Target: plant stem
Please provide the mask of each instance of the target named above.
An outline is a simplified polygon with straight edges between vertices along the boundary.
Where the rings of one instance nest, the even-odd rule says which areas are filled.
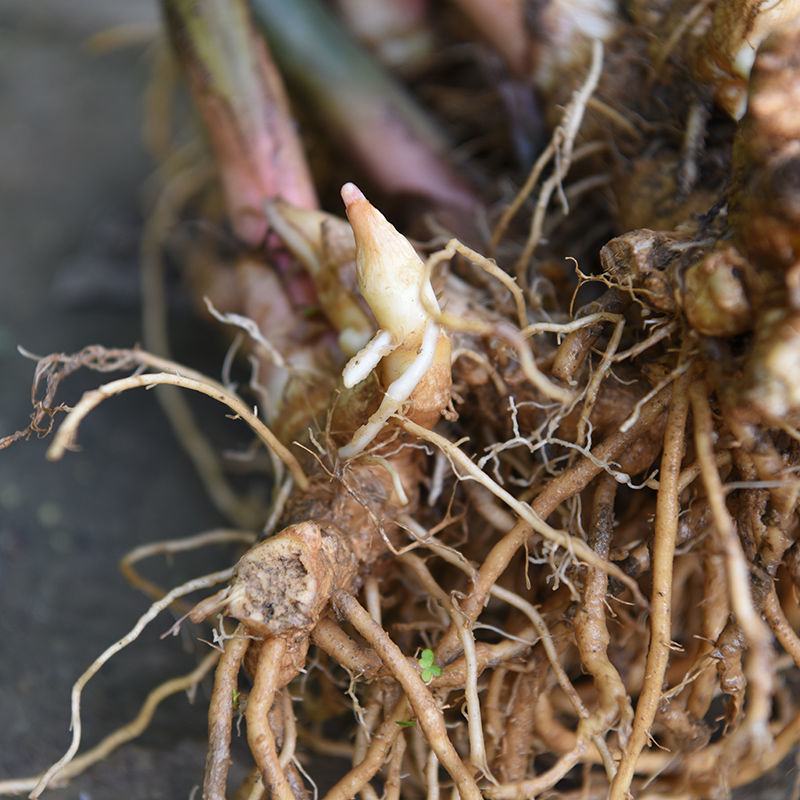
[[[349,36],[334,17],[316,0],[254,0],[252,5],[256,21],[261,27],[280,67],[290,85],[317,116],[318,121],[344,151],[356,158],[369,177],[387,193],[422,196],[437,205],[469,209],[477,202],[470,189],[447,162],[448,142],[429,116],[383,68]]]
[[[264,200],[279,197],[301,207],[316,208],[316,196],[281,78],[263,41],[257,34],[245,0],[230,0],[222,4],[214,0],[163,0],[164,16],[174,49],[185,71],[194,103],[205,124],[224,186],[229,215],[239,237],[252,246],[259,244],[266,234],[267,224],[262,207]]]

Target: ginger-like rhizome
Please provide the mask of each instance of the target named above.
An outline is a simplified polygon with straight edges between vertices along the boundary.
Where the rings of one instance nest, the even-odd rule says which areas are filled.
[[[797,543],[800,394],[798,114],[798,4],[633,2],[624,14],[612,3],[555,1],[533,10],[535,34],[524,21],[524,3],[455,2],[461,12],[505,61],[504,103],[534,85],[551,133],[513,197],[501,179],[487,199],[456,174],[437,137],[373,74],[380,95],[363,107],[323,80],[297,86],[380,191],[418,194],[449,224],[431,224],[432,243],[407,238],[350,182],[339,189],[347,218],[321,210],[273,55],[286,75],[296,74],[301,44],[284,25],[297,12],[337,43],[310,0],[278,16],[272,0],[222,11],[210,1],[165,0],[169,31],[206,129],[228,223],[242,245],[233,259],[202,242],[182,242],[186,283],[247,357],[251,383],[240,391],[174,363],[152,313],[143,350],[87,350],[45,358],[37,367],[31,427],[10,439],[49,432],[56,412],[67,411],[49,452],[56,459],[72,444],[83,417],[105,399],[134,388],[165,384],[210,395],[250,427],[269,455],[270,508],[243,504],[201,434],[166,394],[162,403],[215,502],[238,528],[138,547],[123,562],[124,575],[156,600],[134,629],[92,663],[73,690],[73,741],[66,755],[43,775],[10,787],[39,793],[79,773],[141,730],[141,718],[80,756],[80,696],[87,681],[163,609],[180,607],[181,624],[212,624],[215,652],[176,686],[194,685],[214,669],[203,798],[230,797],[231,742],[241,716],[253,765],[236,798],[307,798],[313,785],[315,752],[345,760],[328,800],[439,797],[693,798],[722,797],[778,765],[800,742],[800,711],[790,692],[800,665],[800,548]],[[189,206],[220,218],[219,189],[200,168],[172,175],[145,237],[146,306],[157,310],[164,232]],[[165,594],[132,566],[150,556],[231,540],[248,546],[236,563]],[[59,383],[79,367],[133,373],[88,393],[69,410],[56,404]],[[482,130],[485,121],[461,85],[442,103],[467,130]],[[514,133],[529,132],[513,107]],[[254,33],[253,18],[265,29],[269,47]],[[365,138],[343,108],[374,134]],[[197,590],[206,595],[193,605],[182,599]]]

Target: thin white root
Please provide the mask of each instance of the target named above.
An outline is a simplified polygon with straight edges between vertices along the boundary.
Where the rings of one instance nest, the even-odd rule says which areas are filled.
[[[647,603],[637,583],[618,566],[602,558],[582,540],[564,531],[553,528],[537,515],[530,505],[517,499],[497,483],[471,461],[467,455],[446,438],[409,420],[404,420],[400,423],[404,429],[420,438],[428,441],[443,451],[455,467],[461,468],[468,478],[477,481],[494,494],[516,513],[532,530],[578,557],[586,563],[598,568],[621,581],[630,589],[637,602],[646,607]]]
[[[103,401],[113,396],[135,388],[146,388],[157,385],[170,385],[188,389],[204,394],[226,405],[248,424],[268,448],[277,454],[290,471],[297,485],[304,490],[308,488],[308,479],[294,455],[282,444],[272,432],[248,407],[241,399],[210,378],[200,379],[179,374],[162,372],[134,375],[107,383],[97,389],[86,392],[75,407],[70,411],[57,432],[47,454],[47,458],[52,461],[59,460],[72,445],[82,420]]]
[[[651,335],[624,351],[617,353],[613,358],[614,363],[618,363],[627,359],[635,357],[664,339],[672,335],[678,328],[677,322],[673,321],[661,325]]]
[[[184,691],[190,691],[212,670],[219,658],[219,653],[212,651],[188,674],[170,679],[161,684],[150,692],[135,718],[107,736],[94,747],[75,759],[59,772],[52,777],[51,783],[62,786],[97,763],[103,760],[122,745],[138,737],[146,730],[159,706],[166,698]],[[31,791],[41,779],[42,775],[28,778],[0,781],[0,796],[18,794]]]
[[[135,641],[149,623],[162,611],[167,608],[177,599],[200,589],[205,589],[228,580],[234,575],[234,567],[191,580],[173,589],[157,602],[153,603],[145,614],[141,616],[134,627],[124,636],[104,651],[87,669],[78,679],[73,686],[71,694],[71,718],[72,740],[65,754],[42,775],[29,796],[34,800],[42,794],[55,776],[74,759],[80,745],[82,728],[80,709],[82,691],[91,678],[117,653]]]
[[[180,211],[214,174],[209,163],[201,167],[188,166],[202,160],[200,152],[190,144],[167,157],[164,146],[155,149],[163,152],[165,160],[157,172],[162,174],[166,184],[145,224],[141,246],[142,330],[144,347],[167,360],[170,356],[162,249],[172,226],[176,224]],[[201,431],[186,399],[179,391],[167,388],[157,392],[157,399],[177,438],[191,460],[212,501],[234,524],[244,527],[253,524],[252,515],[247,513],[244,504],[226,478],[216,452]],[[159,88],[160,80],[153,80],[149,91],[151,104],[157,95],[161,98],[156,105],[163,111],[164,99]],[[158,138],[164,144],[168,136]],[[170,115],[161,113],[161,119]],[[167,87],[166,94],[172,94]],[[154,114],[154,107],[148,113]]]
[[[370,455],[364,458],[365,462],[378,464],[390,475],[394,492],[400,505],[405,506],[409,504],[409,499],[404,487],[398,471],[389,459],[379,456]]]
[[[466,670],[465,693],[470,751],[470,762],[489,780],[493,783],[497,783],[490,769],[486,752],[481,707],[478,689],[478,678],[479,674],[474,635],[469,619],[460,614],[461,619],[453,619],[459,627],[459,633],[464,654]]]
[[[602,321],[616,322],[620,319],[620,315],[609,312],[596,312],[594,313],[579,317],[567,323],[539,322],[528,325],[520,331],[520,335],[525,338],[541,333],[554,333],[559,335],[565,335]]]
[[[694,360],[690,358],[673,370],[659,382],[646,394],[637,402],[628,418],[619,426],[619,431],[623,433],[627,432],[638,420],[642,407],[659,392],[687,371]]]
[[[575,92],[565,112],[562,123],[553,134],[552,156],[555,163],[554,171],[542,186],[531,222],[528,238],[515,266],[515,273],[521,277],[526,273],[532,257],[541,239],[545,216],[552,195],[560,186],[569,171],[572,162],[574,143],[582,122],[587,103],[597,87],[602,72],[603,60],[603,46],[601,40],[595,39],[592,43],[592,60],[588,75],[582,86]]]
[[[259,346],[265,351],[275,366],[284,368],[288,366],[283,356],[262,333],[255,321],[248,317],[235,313],[225,313],[218,311],[209,298],[204,296],[204,301],[208,311],[216,320],[224,324],[233,326],[242,330]]]
[[[501,283],[511,294],[514,302],[519,326],[523,329],[527,324],[527,311],[523,292],[516,280],[497,265],[495,261],[481,254],[454,238],[450,240],[443,249],[430,255],[425,264],[425,280],[422,286],[429,286],[433,270],[441,263],[449,261],[458,253]],[[428,313],[435,318],[437,309],[431,302],[429,292],[420,292],[420,300]]]
[[[251,545],[256,541],[257,537],[255,533],[233,530],[221,529],[208,531],[187,537],[153,542],[137,547],[127,553],[119,562],[119,569],[131,585],[155,600],[160,599],[164,593],[162,589],[147,579],[142,577],[132,566],[138,562],[156,555],[163,554],[168,555],[192,550],[214,544],[240,543]]]
[[[585,392],[584,404],[579,421],[577,439],[578,444],[584,444],[586,440],[586,435],[593,409],[603,380],[610,369],[615,354],[619,346],[625,324],[624,317],[618,316],[607,347],[600,364],[594,372]]]
[[[419,353],[404,373],[389,386],[379,407],[365,424],[356,430],[350,443],[339,449],[340,458],[347,459],[359,454],[370,444],[381,431],[390,417],[396,413],[404,402],[409,398],[432,364],[440,334],[439,326],[433,322],[427,322]]]
[[[273,489],[273,500],[271,509],[262,529],[262,538],[265,538],[273,534],[279,521],[293,489],[294,483],[291,475],[288,475],[280,485]]]
[[[292,703],[291,693],[287,687],[282,691],[281,698],[284,731],[283,734],[283,742],[279,760],[280,768],[287,769],[294,759],[297,740],[297,729],[296,720]]]
[[[398,346],[394,341],[391,333],[385,330],[379,330],[367,344],[354,356],[347,363],[342,373],[343,383],[346,388],[351,388],[367,378],[383,357],[394,351]]]
[[[242,531],[223,529],[215,529],[187,537],[153,542],[135,548],[123,557],[120,563],[131,564],[158,554],[172,554],[192,550],[211,544],[221,544],[235,542],[240,542],[246,544],[253,544],[257,537],[255,533]]]

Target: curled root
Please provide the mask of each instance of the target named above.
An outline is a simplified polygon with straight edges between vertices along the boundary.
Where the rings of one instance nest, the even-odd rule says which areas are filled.
[[[689,373],[675,383],[667,421],[657,500],[652,571],[653,581],[650,615],[650,641],[645,669],[646,677],[637,704],[630,737],[611,786],[610,797],[614,800],[624,800],[628,794],[638,756],[645,744],[659,704],[671,645],[671,600],[673,577],[673,565],[680,510],[678,486],[684,450],[684,438],[689,406],[688,389],[690,381]]]
[[[244,636],[244,629],[240,624],[226,644],[215,673],[214,689],[209,706],[209,742],[206,760],[203,787],[203,796],[209,800],[225,800],[227,779],[230,762],[230,743],[234,704],[234,698],[237,692],[238,676],[245,654],[250,644],[250,640]]]
[[[461,797],[476,800],[482,796],[474,779],[465,766],[449,739],[441,711],[417,672],[408,664],[400,650],[381,627],[376,624],[354,597],[344,592],[338,592],[333,599],[336,608],[369,643],[404,690],[421,728],[438,760],[451,776],[459,790]]]
[[[187,154],[171,156],[163,171],[173,177],[145,231],[146,329],[153,348],[166,352],[161,249],[182,208],[217,214],[210,174],[219,173],[232,219],[213,218],[211,227],[243,236],[248,249],[187,245],[190,282],[231,289],[204,302],[213,319],[235,333],[218,382],[147,351],[94,348],[37,361],[30,425],[0,444],[48,433],[65,413],[47,455],[57,460],[70,448],[85,417],[106,399],[134,388],[183,388],[214,398],[249,426],[254,445],[235,460],[248,473],[272,472],[271,504],[239,498],[182,402],[165,407],[216,503],[242,527],[137,547],[121,563],[127,580],[156,600],[129,634],[107,649],[76,682],[72,696],[73,739],[65,755],[38,779],[0,785],[41,795],[142,730],[162,697],[198,681],[216,662],[203,797],[225,799],[237,712],[245,721],[251,762],[237,800],[307,798],[306,752],[329,754],[349,763],[326,800],[415,797],[508,800],[553,794],[571,798],[714,798],[761,775],[800,743],[800,717],[791,691],[800,665],[800,526],[800,392],[793,381],[800,350],[800,241],[798,237],[798,31],[793,24],[766,36],[777,20],[797,17],[794,1],[752,9],[731,28],[722,20],[731,5],[702,3],[661,15],[637,6],[623,20],[612,2],[570,11],[564,3],[528,4],[526,25],[515,23],[524,46],[525,90],[491,79],[489,95],[542,104],[527,117],[560,118],[541,154],[524,155],[527,180],[480,130],[475,101],[461,86],[435,86],[463,138],[502,176],[496,188],[474,220],[437,204],[426,245],[414,245],[350,182],[340,189],[347,220],[317,209],[313,190],[293,205],[278,196],[299,185],[278,161],[260,162],[257,153],[278,153],[274,111],[286,122],[289,107],[270,53],[298,80],[297,56],[306,38],[334,61],[351,46],[325,14],[296,38],[310,1],[253,4],[163,1],[218,163],[175,173]],[[157,688],[134,721],[79,758],[81,691],[97,671],[169,606],[197,625],[212,623],[212,652],[193,673]],[[361,127],[357,148],[374,148],[384,132],[424,130],[414,110],[361,78],[370,60],[352,55],[345,114],[334,84],[314,111]],[[165,592],[136,569],[142,559],[222,542],[246,546],[235,565]],[[133,373],[84,394],[72,409],[57,400],[59,383],[80,368]],[[711,111],[712,98],[741,101],[744,77],[760,40],[745,118],[737,129]],[[509,22],[509,10],[482,1],[456,3],[451,14],[480,5]],[[237,353],[250,362],[250,382],[233,384]],[[414,158],[415,133],[400,172],[439,161]],[[590,281],[602,284],[591,303],[573,309]],[[189,609],[180,599],[201,587],[209,594]],[[691,73],[705,70],[706,87],[691,83]],[[478,252],[482,234],[497,261]],[[417,3],[384,3],[381,14]],[[293,152],[308,178],[292,128]],[[231,192],[247,187],[247,203]]]
[[[138,638],[147,625],[162,611],[170,606],[175,600],[193,592],[204,589],[219,583],[229,580],[233,573],[233,569],[226,569],[202,577],[193,579],[167,593],[164,597],[152,604],[148,610],[128,633],[98,656],[74,684],[71,694],[71,717],[72,739],[69,747],[63,756],[49,768],[40,778],[31,793],[31,798],[38,798],[61,771],[73,761],[81,742],[82,726],[80,709],[82,692],[86,685],[108,660]]]
[[[720,548],[724,555],[730,606],[748,641],[747,675],[752,691],[745,723],[737,734],[736,750],[749,740],[757,752],[768,748],[770,738],[768,723],[770,712],[770,697],[774,671],[771,661],[771,640],[769,629],[755,608],[748,565],[732,519],[725,503],[723,488],[713,456],[713,425],[706,386],[696,381],[690,388],[694,424],[695,446]]]
[[[599,558],[595,552],[586,546],[585,542],[570,536],[565,532],[552,529],[537,513],[535,508],[519,501],[476,467],[471,460],[467,457],[447,439],[406,419],[402,424],[406,430],[437,445],[453,462],[457,466],[462,468],[469,477],[479,482],[506,503],[512,510],[516,512],[524,523],[520,530],[525,532],[526,538],[534,531],[593,565],[613,575],[630,587],[637,600],[643,600],[638,585],[617,567]]]
[[[219,653],[211,652],[188,674],[165,681],[150,692],[135,718],[107,736],[95,746],[81,755],[75,757],[51,776],[49,785],[56,786],[66,783],[81,774],[92,766],[104,760],[114,751],[123,745],[139,736],[146,730],[159,706],[165,699],[176,694],[193,690],[214,667],[219,659]],[[5,795],[19,794],[33,790],[40,782],[44,776],[0,781],[0,794]]]
[[[294,800],[295,796],[281,764],[276,749],[275,738],[270,726],[269,713],[274,702],[282,669],[282,660],[287,649],[285,640],[280,637],[273,637],[262,644],[254,679],[253,687],[248,698],[246,713],[248,743],[264,784],[269,790],[272,796],[284,800]]]
[[[289,469],[299,488],[307,488],[308,480],[298,461],[267,427],[241,400],[219,384],[205,377],[162,372],[135,375],[108,383],[98,389],[87,392],[69,413],[59,429],[48,451],[48,459],[59,460],[74,443],[77,430],[85,416],[105,400],[117,394],[136,388],[147,388],[158,385],[177,386],[204,394],[226,405],[239,417],[245,420],[268,448],[274,451]],[[131,351],[132,360],[150,366],[176,366],[143,352]]]
[[[582,663],[594,681],[598,696],[598,713],[609,727],[618,719],[621,739],[625,741],[628,737],[633,714],[629,698],[622,677],[607,655],[610,638],[606,617],[605,600],[608,587],[608,575],[595,568],[587,568],[583,592],[583,602],[575,617],[576,642]],[[597,481],[593,500],[590,543],[601,556],[608,557],[613,533],[614,515],[614,503],[618,484],[609,476],[601,476]]]

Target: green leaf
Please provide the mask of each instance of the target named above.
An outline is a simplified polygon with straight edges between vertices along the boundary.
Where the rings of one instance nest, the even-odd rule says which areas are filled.
[[[434,654],[432,650],[428,648],[423,650],[418,659],[418,662],[421,668],[424,670],[434,665]]]
[[[418,663],[420,667],[422,680],[427,684],[431,682],[434,678],[439,677],[442,673],[442,669],[439,665],[435,663],[435,658],[433,650],[425,647],[417,658]]]
[[[416,726],[416,721],[412,719],[408,720],[399,720],[395,722],[401,728],[408,728]]]

